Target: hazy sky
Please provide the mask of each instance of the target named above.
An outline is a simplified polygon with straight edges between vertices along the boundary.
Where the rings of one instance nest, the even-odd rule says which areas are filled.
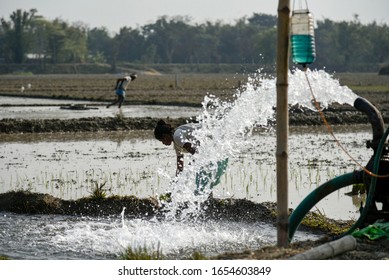
[[[121,27],[127,26],[133,28],[154,22],[162,15],[174,16],[180,15],[190,17],[193,23],[201,23],[207,20],[213,22],[220,20],[225,23],[234,23],[236,19],[246,16],[250,17],[254,13],[263,13],[277,15],[278,0],[198,0],[194,1],[182,0],[60,0],[0,0],[0,16],[8,20],[11,13],[18,9],[29,10],[36,7],[39,14],[50,20],[57,18],[73,23],[81,21],[91,28],[105,26],[111,31],[117,33]],[[315,18],[320,20],[326,18],[336,21],[345,20],[349,21],[353,19],[354,14],[358,14],[361,23],[369,23],[375,20],[378,23],[385,23],[389,25],[389,0],[308,0],[308,6]],[[291,5],[297,7],[301,4],[305,7],[305,0],[290,0]]]

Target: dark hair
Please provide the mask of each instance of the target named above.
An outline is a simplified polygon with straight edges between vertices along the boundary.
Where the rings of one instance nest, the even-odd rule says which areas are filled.
[[[164,121],[163,120],[159,120],[157,124],[157,125],[154,130],[154,134],[156,139],[161,140],[163,139],[163,135],[166,134],[171,134],[173,130],[173,129],[170,124],[168,124]]]

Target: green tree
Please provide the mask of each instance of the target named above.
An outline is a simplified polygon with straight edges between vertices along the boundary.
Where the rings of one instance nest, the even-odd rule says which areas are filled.
[[[9,20],[1,19],[0,32],[0,59],[8,63],[25,63],[27,53],[35,53],[42,63],[48,60],[52,63],[81,63],[86,61],[110,63],[114,72],[117,61],[124,62],[165,63],[254,63],[269,65],[274,65],[276,57],[276,16],[255,13],[249,17],[242,17],[233,24],[225,24],[221,21],[192,24],[190,18],[180,16],[170,17],[164,16],[159,18],[153,23],[134,29],[127,27],[121,28],[118,34],[110,36],[106,28],[95,28],[90,30],[82,24],[70,24],[58,19],[50,21],[36,15],[37,11],[33,9],[28,12],[19,10],[12,13]],[[379,65],[389,61],[389,29],[387,25],[373,23],[366,25],[361,24],[356,14],[353,21],[336,22],[326,19],[317,22],[315,33],[317,57],[312,67],[325,68],[331,71],[374,71]]]
[[[94,28],[88,31],[87,36],[87,44],[88,52],[91,57],[91,61],[94,62],[103,63],[107,62],[111,60],[110,58],[112,53],[112,43],[113,39],[109,35],[109,31],[105,28]]]
[[[48,43],[47,32],[47,28],[51,23],[43,18],[42,16],[36,16],[34,20],[31,25],[32,42],[31,46],[29,50],[32,53],[36,55],[36,59],[41,63],[39,64],[44,64],[47,58],[47,47]]]
[[[247,19],[244,17],[236,21],[235,25],[226,25],[222,26],[220,34],[220,41],[219,50],[221,54],[223,62],[228,63],[253,63],[258,61],[259,55],[259,50],[255,48],[255,39],[259,36],[257,36],[260,31],[257,26],[248,23]]]
[[[185,46],[185,42],[187,41],[189,34],[188,36],[189,25],[186,23],[189,21],[188,18],[182,17],[178,17],[168,18],[167,16],[163,16],[157,20],[154,24],[148,24],[142,28],[142,33],[145,38],[147,46],[153,45],[156,47],[157,55],[161,60],[162,63],[183,62],[178,53],[180,52],[179,48]]]
[[[140,57],[142,56],[144,43],[144,37],[140,34],[140,30],[127,27],[122,27],[119,32],[113,39],[114,43],[113,45],[115,49],[114,53],[116,54],[116,58],[122,61],[130,62],[139,61]]]
[[[315,64],[319,67],[325,67],[332,71],[374,71],[378,69],[378,64],[383,63],[389,59],[389,30],[387,25],[380,26],[375,23],[367,25],[362,25],[359,20],[356,14],[354,20],[350,22],[345,21],[339,22],[334,22],[328,19],[316,22],[318,26],[315,31],[317,58]]]
[[[87,55],[87,32],[85,27],[81,25],[75,26],[77,25],[73,25],[65,28],[65,38],[62,50],[63,57],[65,63],[82,63],[86,61]]]
[[[51,63],[60,63],[64,62],[64,58],[62,52],[63,47],[66,36],[65,29],[67,26],[67,24],[62,22],[57,19],[56,19],[47,26],[47,53],[50,58]]]
[[[378,23],[374,22],[364,27],[363,33],[366,37],[368,41],[372,43],[371,56],[370,54],[369,59],[375,58],[375,61],[379,63],[385,63],[389,62],[389,26],[385,24],[381,25],[376,25]]]
[[[46,26],[47,36],[47,54],[50,59],[52,63],[81,63],[86,61],[87,55],[87,33],[86,28],[81,25],[73,25],[69,26],[69,24],[59,19],[56,19]]]
[[[23,63],[26,58],[26,54],[31,44],[32,39],[31,28],[31,24],[35,17],[37,10],[32,8],[29,12],[18,9],[10,15],[10,21],[6,21],[4,18],[1,18],[1,23],[3,35],[5,39],[5,43],[3,45],[3,50],[5,53],[5,58],[8,62],[19,63]]]
[[[275,65],[276,61],[276,53],[277,47],[276,49],[277,41],[277,29],[274,27],[265,30],[261,32],[257,33],[256,37],[252,38],[254,39],[253,45],[254,45],[259,57],[261,57],[261,63],[269,65]]]
[[[326,65],[328,67],[332,60],[332,64],[342,64],[343,57],[340,53],[336,52],[339,47],[338,41],[337,28],[336,23],[328,19],[324,19],[323,21],[317,21],[317,27],[315,31],[315,35],[316,51],[317,55],[315,63],[319,65]]]
[[[206,23],[199,25],[195,27],[196,30],[194,34],[189,34],[193,39],[192,46],[191,63],[220,63],[220,55],[218,51],[220,44],[220,40],[219,36],[221,23],[216,21],[215,25],[208,21]]]

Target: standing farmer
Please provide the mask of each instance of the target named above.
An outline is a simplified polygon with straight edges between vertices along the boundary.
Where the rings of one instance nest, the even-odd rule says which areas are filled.
[[[118,103],[119,103],[118,108],[121,108],[121,106],[124,101],[125,97],[125,93],[126,89],[130,82],[136,79],[137,77],[138,76],[134,73],[133,73],[129,76],[125,76],[122,78],[117,79],[116,85],[114,89],[117,96],[118,97],[117,100],[107,106],[107,108]]]

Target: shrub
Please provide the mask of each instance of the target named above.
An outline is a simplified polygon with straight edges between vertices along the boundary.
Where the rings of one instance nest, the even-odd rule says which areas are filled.
[[[382,67],[381,68],[379,71],[379,75],[389,75],[389,65],[386,65]]]

